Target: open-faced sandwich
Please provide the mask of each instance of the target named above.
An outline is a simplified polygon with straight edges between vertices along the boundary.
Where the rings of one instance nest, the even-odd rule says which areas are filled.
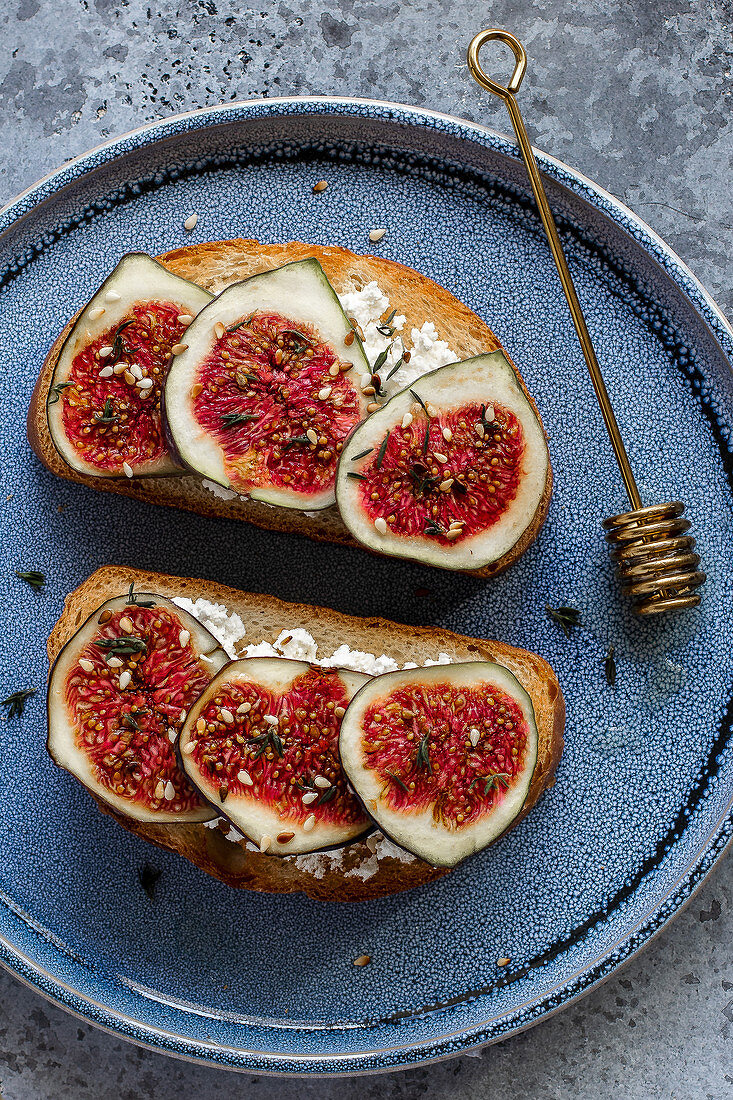
[[[536,536],[548,511],[552,478],[544,430],[538,411],[517,371],[486,324],[445,289],[401,264],[332,247],[237,240],[196,245],[170,252],[156,260],[139,253],[126,256],[52,346],[40,374],[28,415],[29,440],[41,460],[55,473],[91,486],[210,515],[242,518],[263,527],[289,531],[488,577],[516,560]]]
[[[146,840],[180,854],[230,886],[340,901],[379,897],[427,883],[496,840],[525,816],[552,780],[563,748],[564,702],[555,674],[540,656],[497,642],[471,639],[441,629],[406,626],[239,592],[210,582],[170,577],[109,566],[99,570],[70,595],[49,640],[48,747],[52,758],[86,785],[101,809]]]

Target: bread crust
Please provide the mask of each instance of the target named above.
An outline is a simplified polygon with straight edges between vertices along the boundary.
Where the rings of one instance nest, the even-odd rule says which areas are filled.
[[[51,665],[69,639],[96,608],[110,598],[125,593],[133,582],[137,591],[151,591],[164,596],[185,596],[195,601],[199,597],[223,604],[243,618],[249,642],[275,641],[282,628],[306,627],[324,652],[332,652],[344,641],[353,649],[390,654],[400,661],[435,659],[441,651],[459,659],[496,661],[509,668],[532,697],[539,737],[537,762],[526,801],[514,827],[533,807],[544,790],[551,785],[562,753],[565,710],[563,695],[553,669],[538,655],[494,641],[475,639],[438,628],[408,626],[377,618],[361,618],[322,608],[284,602],[272,596],[245,593],[210,581],[175,577],[111,565],[100,568],[67,597],[63,611],[48,640],[48,654]],[[127,819],[98,801],[98,807],[127,829],[156,846],[178,853],[212,876],[233,887],[273,893],[303,893],[317,900],[349,902],[378,898],[426,884],[450,872],[416,859],[407,863],[391,857],[379,859],[377,873],[365,878],[351,872],[371,856],[365,840],[351,843],[345,848],[341,866],[330,866],[319,876],[309,869],[297,868],[295,858],[284,859],[248,850],[245,844],[228,842],[218,829],[209,829],[201,824],[147,824]]]
[[[311,245],[296,241],[267,245],[253,240],[240,239],[191,245],[168,252],[156,258],[172,272],[216,293],[232,283],[292,261],[317,257],[332,285],[340,294],[351,284],[360,286],[376,280],[406,321],[406,332],[428,320],[434,321],[440,337],[445,339],[461,359],[504,349],[485,323],[445,288],[404,265],[378,257],[357,255],[341,247]],[[94,478],[73,471],[55,448],[47,425],[46,404],[59,353],[76,320],[74,316],[59,335],[47,355],[33,391],[27,419],[28,439],[36,455],[52,473],[96,490],[117,493],[155,504],[182,508],[205,516],[244,520],[262,528],[302,534],[314,539],[365,549],[349,532],[334,505],[311,517],[295,510],[270,507],[257,501],[221,500],[204,488],[196,477],[186,474],[154,478]],[[535,515],[517,543],[497,561],[467,574],[480,578],[498,575],[519,558],[536,538],[548,512],[552,486],[552,471],[549,462],[545,487]],[[540,414],[515,365],[509,360],[520,384],[541,425]]]

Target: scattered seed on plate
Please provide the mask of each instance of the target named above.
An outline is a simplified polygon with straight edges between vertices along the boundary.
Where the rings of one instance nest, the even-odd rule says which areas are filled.
[[[120,628],[127,634],[131,634],[134,628],[134,624],[132,622],[127,616],[122,616],[119,621]]]
[[[443,454],[438,452],[434,452],[434,458],[440,463],[445,463],[448,461],[447,456]]]
[[[370,402],[367,406],[367,411],[371,413],[377,411],[381,407],[378,402]]]
[[[191,324],[193,320],[193,315],[185,313],[178,315],[177,319],[180,324],[187,326]]]
[[[332,391],[332,386],[325,386],[318,392],[318,396],[319,400],[325,401],[330,395]]]
[[[345,713],[345,708],[341,706],[336,706],[334,709],[334,715],[339,718],[343,717]]]
[[[387,231],[384,227],[372,229],[369,233],[369,238],[371,242],[376,243],[380,241],[385,235]]]
[[[125,474],[128,478],[133,478],[134,474],[132,467],[125,461],[123,464],[123,470]]]
[[[271,714],[266,714],[263,716],[265,722],[269,725],[273,726],[277,725],[279,720],[278,717]]]
[[[353,965],[359,967],[363,967],[367,965],[371,962],[371,956],[364,954],[353,960]]]
[[[322,179],[316,182],[312,189],[313,193],[317,194],[322,192],[326,190],[328,185],[327,181]]]
[[[480,736],[480,731],[475,727],[470,729],[469,734],[469,739],[473,747],[477,746]]]
[[[446,442],[452,442],[453,434],[450,428],[444,427],[442,430],[442,435]]]
[[[175,743],[177,737],[177,733],[175,729],[169,727],[168,732],[168,738],[171,743]]]
[[[152,378],[143,378],[138,381],[138,389],[142,391],[148,390],[152,388],[154,384]]]
[[[334,378],[338,376],[340,372],[338,365],[334,364],[329,369],[329,375]]]
[[[106,662],[109,668],[121,668],[123,665],[123,661],[119,657],[113,656],[108,657]]]
[[[99,349],[98,354],[100,358],[105,358],[112,354],[113,350],[114,350],[112,345],[106,345]]]
[[[196,227],[198,220],[198,213],[193,213],[185,219],[183,224],[185,229],[190,232]]]
[[[184,745],[181,746],[181,750],[184,754],[188,755],[193,753],[195,746],[194,742],[189,741]]]
[[[344,340],[344,344],[349,347],[354,341],[355,337],[355,333],[353,329],[345,335]]]
[[[112,365],[108,365],[100,370],[99,375],[100,378],[106,378],[110,377],[114,375],[114,371]]]
[[[507,965],[511,962],[511,959],[507,957],[503,957],[496,960],[497,966],[503,967]]]
[[[219,321],[214,324],[214,332],[217,339],[221,339],[226,331],[224,324]]]
[[[227,724],[234,724],[234,716],[231,711],[223,707],[220,712],[222,720]]]
[[[283,832],[277,835],[277,842],[280,844],[285,844],[289,842],[294,839],[295,834],[291,831],[287,832]]]
[[[315,445],[318,443],[318,435],[314,429],[309,428],[306,433],[307,437],[312,444]]]
[[[475,426],[476,432],[482,440],[485,436],[485,430],[483,424],[480,422],[476,422]]]
[[[156,785],[154,793],[156,798],[160,800],[164,799],[165,791],[165,786],[160,779]]]

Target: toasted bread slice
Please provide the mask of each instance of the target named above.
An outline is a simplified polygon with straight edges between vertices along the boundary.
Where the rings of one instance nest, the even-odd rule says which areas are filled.
[[[400,314],[406,315],[405,333],[427,321],[433,321],[439,334],[462,359],[503,348],[483,321],[443,287],[406,266],[374,256],[360,256],[340,247],[324,247],[296,242],[268,245],[252,240],[234,240],[187,246],[157,257],[171,271],[215,293],[256,273],[309,257],[317,257],[337,293],[375,280]],[[76,318],[72,318],[49,351],[33,392],[27,420],[29,442],[40,460],[55,474],[102,491],[119,493],[156,504],[178,507],[209,516],[242,519],[263,528],[303,534],[315,539],[351,546],[359,545],[347,530],[335,506],[313,514],[269,506],[256,501],[223,500],[211,493],[196,476],[120,479],[87,477],[72,470],[53,445],[47,422],[46,403],[57,358]],[[553,478],[549,464],[545,488],[534,517],[516,544],[502,558],[470,574],[481,578],[496,575],[518,559],[535,539],[548,513]],[[517,370],[517,377],[539,419],[539,413]]]
[[[562,752],[565,711],[563,696],[552,668],[538,655],[499,642],[473,639],[439,628],[401,625],[378,618],[364,619],[306,605],[286,603],[270,596],[244,593],[209,581],[175,577],[106,565],[68,596],[63,612],[47,641],[50,663],[83,622],[102,602],[127,591],[131,582],[138,590],[221,603],[239,615],[247,628],[245,643],[276,640],[282,630],[303,627],[313,636],[323,654],[333,653],[343,642],[353,649],[391,656],[400,664],[412,661],[420,665],[444,651],[457,661],[487,659],[508,667],[532,698],[539,735],[538,758],[529,791],[518,822],[535,804],[542,792],[554,782],[554,773]],[[231,886],[272,893],[302,892],[313,898],[332,901],[356,901],[385,896],[433,881],[448,872],[413,857],[401,859],[398,854],[376,858],[367,839],[353,843],[333,855],[283,858],[252,851],[245,842],[229,842],[218,829],[210,829],[201,824],[142,824],[113,812],[99,802],[99,807],[128,829],[155,845],[182,855],[203,870]]]

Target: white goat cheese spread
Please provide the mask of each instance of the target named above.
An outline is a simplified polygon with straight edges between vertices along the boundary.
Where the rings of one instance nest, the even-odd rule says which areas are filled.
[[[390,328],[395,330],[395,341],[378,331],[381,319],[389,309],[390,299],[373,280],[359,289],[353,287],[338,296],[345,313],[358,324],[363,336],[363,343],[366,356],[372,366],[383,351],[389,348],[387,359],[381,371],[383,397],[389,398],[424,375],[440,367],[456,361],[458,357],[446,342],[439,338],[433,321],[425,321],[420,328],[413,327],[410,332],[410,361],[402,365],[388,381],[386,377],[406,348],[401,335],[407,319],[402,315],[397,315],[390,321]],[[205,478],[201,485],[218,498],[226,501],[236,499],[239,494]],[[317,512],[305,512],[310,516],[318,516]],[[248,500],[247,495],[242,495],[241,500]]]
[[[246,635],[246,628],[237,612],[229,612],[225,605],[199,598],[194,601],[186,597],[172,597],[175,604],[192,615],[211,632],[232,659],[248,657],[285,657],[322,665],[346,668],[376,676],[391,671],[418,667],[413,661],[400,665],[392,657],[353,650],[344,642],[328,657],[318,657],[318,645],[312,635],[302,627],[283,628],[274,643],[263,641],[241,645]],[[371,855],[343,874],[366,879],[377,873],[379,859],[387,857],[409,862],[418,858],[396,845],[377,830],[368,836],[365,842]],[[284,857],[295,860],[296,867],[321,879],[329,869],[334,869],[342,864],[345,848]],[[425,659],[423,667],[453,663],[450,655],[440,652],[436,660]],[[230,825],[224,838],[237,844],[246,838]],[[217,828],[223,819],[216,818],[203,824],[208,828]],[[248,840],[247,848],[252,851],[260,850]]]

